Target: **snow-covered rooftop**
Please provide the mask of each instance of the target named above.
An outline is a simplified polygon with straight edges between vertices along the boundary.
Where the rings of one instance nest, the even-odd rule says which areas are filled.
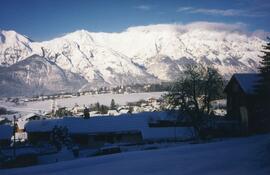
[[[13,132],[13,128],[9,125],[0,125],[0,140],[5,139],[11,139]]]
[[[24,116],[23,115],[20,119],[19,117],[19,120],[26,120],[37,115],[38,114],[33,113],[29,113],[31,114],[28,114]]]
[[[37,116],[41,116],[40,115],[35,113],[31,113],[29,114],[28,114],[19,118],[17,124],[18,128],[20,129],[24,129],[25,125],[29,120],[30,119],[33,117]]]
[[[161,112],[143,112],[145,113],[131,114],[126,114],[115,117],[105,116],[101,117],[91,117],[90,119],[76,118],[72,117],[68,117],[61,119],[43,120],[31,121],[27,123],[25,127],[27,132],[47,132],[52,130],[54,126],[66,126],[70,133],[74,134],[79,133],[92,133],[107,132],[111,132],[132,131],[137,130],[141,131],[144,139],[149,139],[170,138],[175,136],[175,131],[177,137],[191,137],[193,132],[192,132],[191,128],[186,127],[176,128],[176,129],[172,127],[168,128],[150,128],[148,125],[148,121],[151,119],[161,119],[173,117],[171,113]]]

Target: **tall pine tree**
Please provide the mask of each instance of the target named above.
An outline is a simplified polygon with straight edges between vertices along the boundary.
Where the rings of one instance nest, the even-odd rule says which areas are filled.
[[[265,55],[259,57],[261,57],[262,58],[261,65],[259,68],[260,74],[260,79],[258,83],[258,91],[259,97],[262,102],[264,107],[270,108],[270,38],[268,37],[267,36],[268,42],[265,46],[264,44],[262,52]]]
[[[115,110],[116,109],[116,105],[114,99],[111,100],[110,109]]]
[[[258,123],[257,127],[259,132],[260,131],[265,132],[269,132],[270,130],[270,39],[268,36],[267,39],[268,40],[267,44],[263,46],[263,50],[262,51],[263,55],[259,57],[263,58],[262,59],[260,63],[262,64],[259,68],[260,74],[259,73],[260,78],[258,82],[256,87],[257,91],[257,101],[256,103],[257,107],[256,112]]]

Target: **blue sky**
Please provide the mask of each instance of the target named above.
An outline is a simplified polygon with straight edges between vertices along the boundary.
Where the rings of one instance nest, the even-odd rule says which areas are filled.
[[[253,31],[259,29],[266,31],[270,31],[270,0],[0,0],[1,7],[0,10],[0,29],[9,30],[11,29],[28,36],[32,39],[38,41],[50,39],[79,29],[84,29],[95,32],[120,32],[131,26],[165,23],[190,23],[196,21],[218,22],[234,24],[235,23],[242,23],[246,25],[248,30]]]

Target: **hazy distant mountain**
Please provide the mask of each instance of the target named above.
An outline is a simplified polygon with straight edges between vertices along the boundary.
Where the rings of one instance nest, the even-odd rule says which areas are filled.
[[[187,25],[152,25],[148,26],[132,27],[120,33],[94,33],[83,30],[76,31],[65,35],[65,36],[42,42],[33,42],[28,38],[13,31],[0,31],[0,65],[8,67],[25,59],[32,54],[40,55],[63,70],[74,73],[74,75],[81,76],[89,82],[82,88],[90,88],[96,86],[109,85],[117,85],[137,83],[151,83],[161,81],[170,81],[177,77],[186,64],[192,64],[201,63],[217,67],[222,74],[227,78],[235,72],[254,72],[258,68],[260,51],[265,41],[257,37],[251,33],[246,33],[239,28],[228,25],[217,23],[206,23],[201,22]],[[75,83],[74,87],[79,85]]]

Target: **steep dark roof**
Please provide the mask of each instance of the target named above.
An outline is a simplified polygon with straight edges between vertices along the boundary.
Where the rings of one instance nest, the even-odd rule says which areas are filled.
[[[244,93],[249,94],[254,94],[255,92],[255,86],[259,80],[260,78],[259,74],[255,73],[238,73],[233,75],[230,81],[225,89],[226,92],[226,90],[231,83],[229,83],[233,80],[237,81],[241,88],[244,92]]]
[[[259,74],[251,73],[246,73],[244,74],[234,74],[235,77],[241,87],[245,93],[250,94],[256,93],[255,92],[255,86],[259,80],[260,78]]]

